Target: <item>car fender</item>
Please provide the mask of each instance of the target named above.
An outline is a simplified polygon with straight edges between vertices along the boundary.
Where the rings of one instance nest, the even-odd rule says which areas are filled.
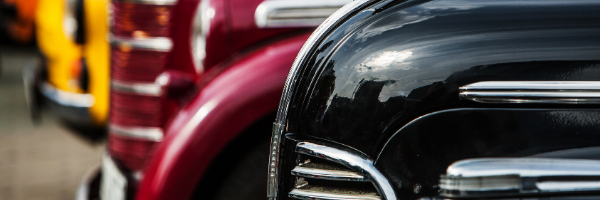
[[[165,131],[165,139],[156,150],[155,155],[146,170],[136,198],[142,200],[175,199],[189,199],[206,169],[210,166],[211,162],[226,145],[231,140],[256,121],[276,110],[286,77],[296,55],[308,37],[308,33],[278,41],[258,49],[239,58],[229,64],[219,66],[208,72],[204,79],[211,77],[211,73],[219,73],[209,81],[201,80],[201,87],[189,101],[176,115]]]

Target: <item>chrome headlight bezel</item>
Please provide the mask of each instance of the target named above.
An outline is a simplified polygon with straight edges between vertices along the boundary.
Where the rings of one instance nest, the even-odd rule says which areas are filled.
[[[193,19],[192,25],[191,42],[191,51],[194,63],[194,66],[198,74],[205,72],[204,71],[203,61],[206,56],[206,41],[207,37],[210,27],[210,20],[214,17],[215,13],[214,9],[210,7],[210,0],[203,0],[199,4]]]

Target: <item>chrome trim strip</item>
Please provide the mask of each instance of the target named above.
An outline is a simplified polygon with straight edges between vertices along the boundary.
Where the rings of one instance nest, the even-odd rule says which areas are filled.
[[[487,81],[483,82],[479,82],[460,87],[459,90],[459,97],[465,99],[481,103],[547,103],[570,104],[585,104],[600,103],[600,81]]]
[[[109,130],[110,132],[121,136],[126,137],[145,140],[159,142],[163,140],[164,135],[162,129],[157,127],[127,127],[114,124],[110,124],[109,126]]]
[[[328,1],[318,0],[269,0],[267,1],[263,1],[257,8],[255,12],[255,22],[259,28],[270,28],[293,27],[314,27],[318,26],[336,11],[346,4],[353,2],[350,0],[332,0]]]
[[[350,181],[369,182],[370,180],[365,179],[364,176],[352,171],[322,169],[297,166],[291,171],[292,175],[310,178],[330,180],[343,181]]]
[[[177,2],[177,0],[114,0],[112,1],[122,2],[139,4],[156,5],[175,5]]]
[[[171,38],[165,37],[139,38],[129,38],[111,35],[110,37],[111,45],[116,47],[137,49],[146,50],[161,51],[166,52],[171,50],[173,45]]]
[[[133,83],[115,80],[112,80],[111,83],[112,89],[118,91],[139,94],[151,96],[158,96],[162,95],[162,85],[155,83]]]
[[[443,196],[477,196],[486,195],[490,196],[511,194],[514,195],[525,193],[538,192],[563,192],[567,191],[571,192],[596,190],[600,191],[600,161],[596,160],[572,159],[538,158],[481,158],[458,161],[452,164],[448,167],[446,175],[442,175],[440,182],[440,186]]]
[[[304,44],[298,54],[288,74],[284,87],[280,101],[275,122],[275,126],[272,133],[271,151],[269,164],[268,193],[268,199],[273,200],[277,198],[278,184],[279,175],[278,175],[280,143],[282,139],[285,128],[287,113],[292,94],[292,89],[295,84],[295,78],[299,70],[300,66],[304,61],[309,53],[314,47],[317,42],[342,18],[352,11],[357,9],[370,0],[356,0],[347,4],[326,19],[311,35]]]
[[[371,194],[346,194],[336,193],[324,192],[320,190],[310,188],[312,189],[294,189],[289,193],[289,197],[304,200],[381,200],[381,197],[374,194],[370,195]]]
[[[90,94],[84,94],[65,91],[61,90],[46,82],[43,82],[39,84],[40,91],[45,97],[54,102],[62,106],[68,107],[83,108],[88,108],[94,105],[95,101],[94,96]]]
[[[282,134],[285,129],[285,125],[274,123],[272,133],[269,158],[268,183],[267,197],[270,199],[278,197],[278,190],[279,170],[278,172],[279,166],[279,157],[280,145]]]
[[[376,169],[372,160],[356,154],[335,148],[308,142],[299,142],[296,147],[296,152],[299,153],[332,161],[343,165],[362,174],[367,180],[372,180],[377,189],[383,197],[383,199],[392,200],[397,199],[393,188],[387,178]]]

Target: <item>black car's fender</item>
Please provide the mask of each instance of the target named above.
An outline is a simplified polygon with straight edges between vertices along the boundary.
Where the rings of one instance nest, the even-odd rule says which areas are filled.
[[[436,180],[449,164],[459,159],[486,156],[528,156],[552,151],[600,145],[600,141],[593,133],[600,131],[596,104],[533,103],[529,104],[494,103],[486,104],[459,97],[459,87],[483,81],[600,81],[600,1],[507,1],[487,0],[389,1],[369,1],[346,11],[345,17],[332,18],[337,21],[321,27],[320,37],[314,36],[312,46],[305,47],[306,53],[299,56],[289,76],[277,119],[275,135],[288,133],[346,146],[366,155],[390,182],[398,196],[412,199],[436,194]],[[284,171],[299,160],[284,151],[279,157],[281,166],[279,176],[290,176]],[[566,137],[579,137],[564,145],[555,145]],[[433,144],[448,147],[434,150]],[[493,129],[510,125],[513,129]],[[546,139],[544,133],[558,135]],[[450,151],[451,147],[456,147],[462,151]],[[511,140],[512,144],[497,143]],[[478,134],[488,142],[471,134]],[[574,136],[565,132],[582,134]],[[283,177],[280,181],[292,181]],[[287,192],[289,188],[278,191]]]

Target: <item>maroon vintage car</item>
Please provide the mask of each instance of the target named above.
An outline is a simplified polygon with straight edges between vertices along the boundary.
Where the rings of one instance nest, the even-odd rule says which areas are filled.
[[[286,77],[296,55],[314,28],[350,0],[321,1],[316,0],[113,0],[111,20],[111,106],[107,150],[104,155],[101,169],[85,177],[77,193],[77,199],[228,199],[265,199],[267,173],[264,169],[268,159],[271,127]]]

